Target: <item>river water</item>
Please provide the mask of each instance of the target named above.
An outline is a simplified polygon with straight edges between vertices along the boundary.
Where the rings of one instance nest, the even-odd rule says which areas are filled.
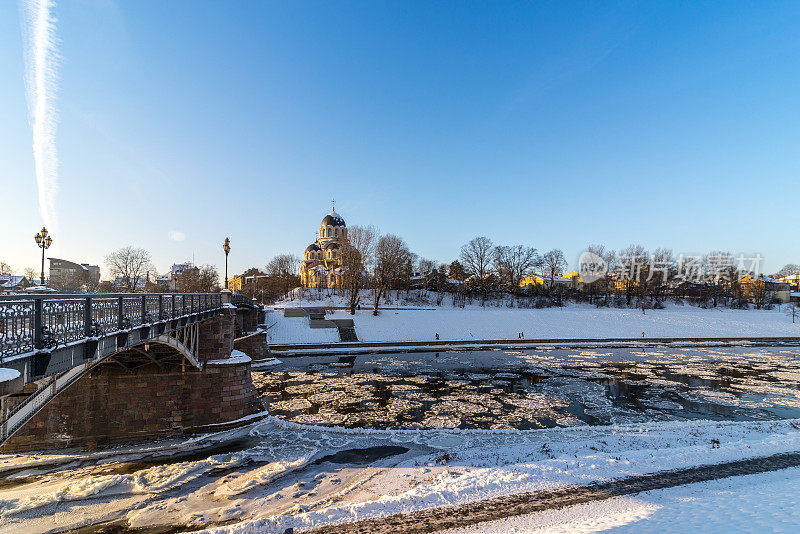
[[[274,415],[293,422],[374,428],[505,428],[528,429],[562,426],[621,424],[684,419],[752,420],[800,417],[800,347],[709,347],[685,346],[656,348],[561,348],[539,347],[528,350],[479,350],[285,358],[280,366],[268,372],[253,372],[255,382]]]

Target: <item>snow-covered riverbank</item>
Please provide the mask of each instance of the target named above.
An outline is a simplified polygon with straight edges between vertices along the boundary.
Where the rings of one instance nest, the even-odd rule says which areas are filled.
[[[367,310],[359,310],[354,317],[344,310],[337,310],[327,318],[340,319],[353,319],[358,339],[365,342],[396,341],[432,341],[438,335],[440,340],[517,339],[520,333],[527,339],[641,338],[679,337],[683,338],[754,337],[779,337],[800,336],[800,324],[793,324],[790,309],[756,310],[734,310],[723,308],[702,309],[694,306],[670,304],[663,310],[653,310],[601,308],[583,304],[573,304],[560,308],[528,309],[469,306],[464,308],[443,307],[434,309],[413,308],[382,310],[377,317]],[[339,338],[337,329],[310,329],[307,317],[285,318],[281,310],[272,310],[267,314],[268,338],[274,344],[338,342]]]
[[[672,469],[796,451],[800,446],[800,421],[738,422],[687,421],[625,426],[559,428],[534,431],[394,430],[345,429],[300,425],[272,419],[251,426],[251,440],[241,450],[216,454],[201,459],[127,469],[108,457],[95,466],[67,465],[57,469],[21,471],[12,476],[20,483],[0,488],[0,531],[42,532],[56,528],[70,528],[100,520],[125,522],[133,526],[156,525],[189,525],[200,529],[221,521],[235,521],[212,532],[282,532],[287,527],[304,528],[468,502],[505,495]],[[386,457],[359,463],[359,451],[369,451],[377,447],[400,449]],[[336,460],[338,451],[355,451]]]
[[[727,478],[615,498],[510,518],[447,531],[442,534],[497,534],[555,532],[585,533],[592,532],[643,532],[676,533],[693,532],[716,533],[794,532],[800,529],[800,509],[796,506],[797,496],[800,491],[800,467],[773,472]]]

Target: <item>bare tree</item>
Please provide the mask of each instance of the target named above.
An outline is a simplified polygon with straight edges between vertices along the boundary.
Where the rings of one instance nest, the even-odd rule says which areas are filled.
[[[391,234],[383,235],[378,241],[375,250],[375,260],[373,270],[373,292],[374,300],[373,315],[377,315],[380,300],[387,290],[391,289],[392,283],[398,281],[412,256],[407,244],[398,236]]]
[[[427,276],[436,271],[438,267],[438,262],[424,258],[420,258],[418,264],[418,269],[421,276]]]
[[[423,285],[423,291],[426,293],[429,287],[429,283],[433,282],[439,266],[436,261],[423,258],[419,258],[418,265],[419,275],[423,277],[424,282]]]
[[[0,276],[9,275],[13,275],[13,271],[14,272],[12,268],[8,263],[0,261]]]
[[[39,277],[39,273],[34,268],[28,267],[24,269],[23,274],[28,281],[34,281]]]
[[[292,254],[279,254],[271,259],[266,268],[267,274],[280,281],[282,286],[284,295],[288,295],[293,288],[298,286],[300,282],[299,277],[299,265],[301,260]]]
[[[594,281],[589,283],[589,290],[590,298],[594,296],[597,290],[602,290],[605,303],[607,306],[611,287],[612,287],[611,272],[615,269],[616,257],[616,253],[612,250],[606,249],[605,245],[597,244],[592,244],[587,247],[587,251],[602,259],[606,265],[606,270],[605,275]]]
[[[553,249],[544,254],[541,258],[541,262],[543,273],[549,277],[552,287],[556,275],[563,274],[568,265],[563,252],[559,249]]]
[[[774,277],[778,278],[790,276],[800,274],[800,265],[796,264],[787,264],[776,273]]]
[[[716,307],[721,299],[726,302],[728,297],[738,298],[740,291],[740,282],[742,275],[732,253],[721,251],[713,251],[702,257],[702,274],[705,282],[708,288],[708,292],[707,296],[711,298],[712,306]]]
[[[539,256],[535,248],[522,245],[517,245],[513,246],[501,246],[495,247],[494,254],[494,262],[498,277],[501,281],[505,282],[510,291],[516,295],[519,291],[520,285],[523,279],[531,273],[535,266],[537,266],[540,260]]]
[[[631,245],[621,251],[618,255],[615,270],[619,278],[623,283],[625,290],[626,301],[629,306],[631,304],[633,295],[638,295],[641,299],[646,291],[646,281],[649,271],[649,255],[647,251],[642,245]]]
[[[466,271],[477,279],[483,295],[484,302],[487,294],[487,277],[490,273],[494,256],[493,244],[491,240],[484,236],[480,236],[473,239],[461,248],[460,259]]]
[[[672,250],[667,248],[657,248],[651,255],[646,283],[649,294],[657,301],[663,299],[669,283],[677,273],[677,265]]]
[[[342,263],[342,284],[348,296],[348,304],[351,315],[355,314],[356,308],[359,304],[361,290],[365,285],[367,268],[372,264],[377,238],[377,230],[372,226],[353,226],[348,229],[347,236],[343,242],[340,250]]]
[[[105,259],[106,264],[112,277],[118,278],[126,290],[130,292],[135,292],[145,278],[148,272],[155,271],[149,252],[143,249],[127,246],[109,254]]]
[[[217,268],[211,265],[204,265],[199,268],[198,287],[199,292],[209,293],[217,291],[220,286],[220,276]]]
[[[200,269],[196,267],[190,267],[181,270],[180,272],[176,274],[175,281],[175,286],[177,291],[183,293],[195,293],[200,292]]]

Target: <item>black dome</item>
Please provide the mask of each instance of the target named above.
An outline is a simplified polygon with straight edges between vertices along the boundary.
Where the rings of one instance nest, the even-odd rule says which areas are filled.
[[[322,221],[321,225],[324,226],[345,227],[346,225],[344,220],[337,212],[332,212],[325,216],[325,217]]]
[[[306,252],[314,251],[318,251],[321,250],[317,243],[313,243],[306,248]]]

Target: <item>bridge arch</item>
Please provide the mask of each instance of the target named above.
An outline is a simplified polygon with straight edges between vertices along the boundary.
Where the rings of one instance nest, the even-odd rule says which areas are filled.
[[[29,384],[21,396],[3,399],[3,418],[0,451],[16,451],[64,447],[183,434],[205,426],[229,422],[262,410],[250,374],[250,362],[220,365],[230,355],[234,339],[235,309],[226,307],[222,313],[146,339],[130,338],[115,351],[82,362],[66,371]]]

